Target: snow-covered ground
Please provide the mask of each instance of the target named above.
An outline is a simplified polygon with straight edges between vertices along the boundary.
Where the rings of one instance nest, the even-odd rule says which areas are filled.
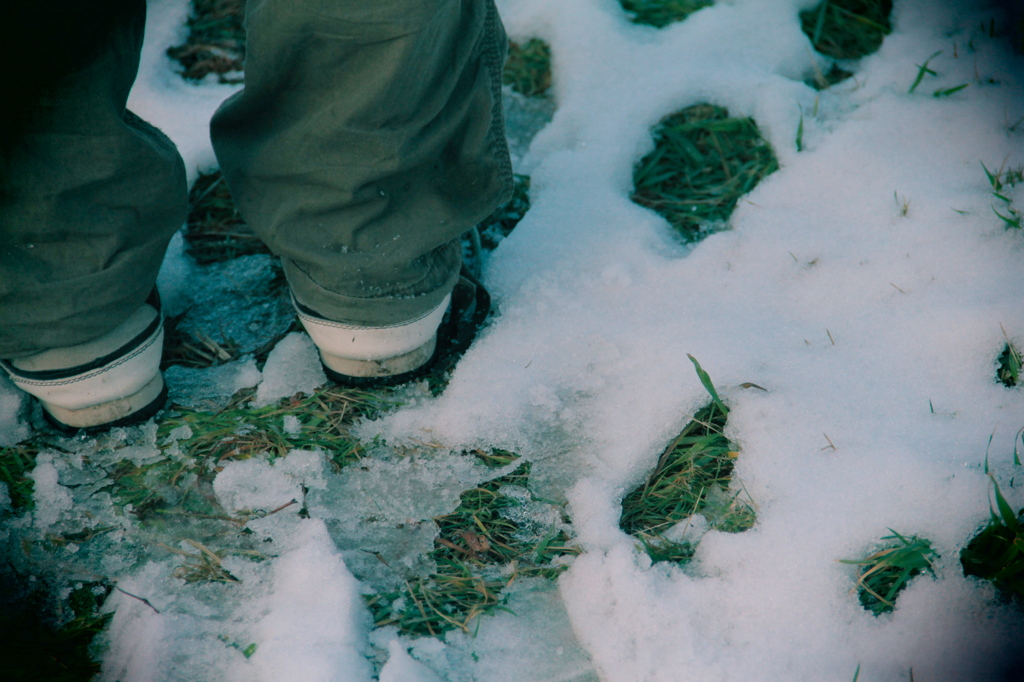
[[[257,532],[276,538],[279,557],[259,565],[237,559],[229,567],[241,585],[182,588],[169,574],[178,563],[108,559],[124,591],[148,597],[160,610],[116,592],[103,678],[111,680],[371,680],[367,651],[385,652],[381,680],[837,681],[862,679],[956,681],[1013,680],[1005,666],[1024,657],[1024,616],[995,600],[991,585],[963,577],[958,552],[988,518],[992,484],[982,469],[986,456],[1013,508],[1024,506],[1024,490],[1013,484],[1014,435],[1024,424],[1024,392],[995,382],[995,362],[1007,339],[1024,349],[1024,231],[1005,229],[984,170],[1024,165],[1024,60],[986,30],[997,9],[969,0],[895,0],[892,32],[878,53],[847,66],[856,76],[820,94],[804,84],[816,59],[796,16],[814,0],[725,0],[663,30],[630,24],[616,0],[508,0],[498,3],[512,38],[540,37],[552,45],[556,112],[516,162],[532,179],[530,212],[487,261],[484,275],[501,313],[459,364],[447,389],[361,426],[360,436],[395,444],[430,442],[438,452],[497,447],[515,451],[533,462],[531,479],[544,498],[566,499],[583,553],[553,588],[527,583],[510,596],[511,612],[482,619],[478,634],[408,640],[389,630],[372,631],[341,535],[346,505],[388,499],[385,517],[426,519],[451,509],[459,491],[480,481],[478,468],[456,455],[368,462],[362,473],[331,474],[317,454],[296,452],[272,465],[254,460],[229,464],[216,481],[218,499],[237,508],[292,498],[302,481],[311,491],[310,520],[280,514],[251,522]],[[687,568],[652,563],[618,527],[620,498],[645,479],[664,447],[708,398],[686,354],[697,357],[731,408],[727,435],[742,448],[735,475],[757,506],[757,525],[743,534],[708,532]],[[782,165],[741,202],[727,230],[685,248],[661,218],[629,201],[633,165],[652,147],[650,129],[663,116],[702,101],[755,117]],[[193,174],[213,164],[205,123],[228,86],[184,84],[162,52],[179,40],[188,0],[152,0],[145,60],[129,106],[175,138]],[[940,556],[934,576],[914,579],[891,615],[871,616],[851,593],[855,568],[836,560],[864,556],[890,529],[929,538]],[[46,453],[35,470],[37,509],[33,518],[7,521],[42,531],[72,507],[72,494],[59,482],[72,465]],[[167,298],[186,306],[193,269],[176,245],[160,279]],[[9,442],[29,436],[13,393],[0,390],[0,431]],[[301,365],[313,356],[300,339],[289,338],[279,361]],[[908,92],[924,61],[937,52],[920,87]],[[223,381],[259,380],[248,364]],[[259,644],[248,659],[224,641]],[[1021,185],[1004,192],[1024,208]],[[968,87],[944,97],[932,94],[966,83]],[[795,144],[802,114],[803,150]]]

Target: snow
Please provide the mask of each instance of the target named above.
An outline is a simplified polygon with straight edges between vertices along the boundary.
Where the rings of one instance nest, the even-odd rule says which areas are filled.
[[[381,671],[379,678],[380,682],[445,682],[435,674],[431,669],[412,658],[404,647],[397,641],[392,641],[389,646],[389,659]]]
[[[263,669],[265,679],[286,682],[361,682],[370,680],[370,664],[364,656],[369,620],[359,592],[359,584],[347,570],[322,522],[312,521],[301,526],[298,547],[278,560],[269,612],[260,625],[264,641],[252,660]]]
[[[297,332],[292,332],[279,341],[269,355],[262,373],[262,380],[258,386],[254,404],[258,407],[267,405],[300,392],[311,393],[318,387],[326,383],[327,379],[322,368],[316,347],[307,335]]]
[[[819,94],[804,84],[816,60],[797,18],[812,0],[724,0],[663,31],[631,24],[615,0],[506,0],[498,3],[512,39],[544,38],[552,46],[557,109],[534,139],[517,128],[544,121],[542,106],[510,118],[517,170],[531,175],[531,211],[485,263],[484,278],[501,312],[462,359],[440,397],[411,393],[406,405],[360,427],[363,439],[382,443],[356,464],[331,473],[323,453],[296,451],[272,464],[258,459],[227,463],[214,485],[226,509],[270,511],[305,493],[310,519],[300,518],[298,504],[254,520],[248,526],[268,545],[267,560],[223,559],[241,585],[188,586],[171,576],[181,557],[139,563],[109,560],[121,588],[154,604],[117,592],[106,603],[115,614],[105,637],[104,679],[371,680],[370,650],[384,659],[378,679],[418,682],[485,680],[850,680],[859,665],[862,680],[953,680],[1003,680],[1024,635],[1021,613],[995,601],[990,585],[962,577],[958,552],[988,517],[991,484],[982,466],[986,459],[1014,508],[1024,507],[1024,490],[1011,484],[1014,435],[1024,423],[1024,392],[994,382],[995,360],[1008,338],[1024,347],[1024,233],[1004,229],[983,170],[1024,165],[1024,60],[981,30],[995,10],[978,1],[896,0],[894,30],[877,53],[847,66],[856,76]],[[372,633],[354,573],[378,589],[404,573],[425,573],[436,530],[430,518],[453,510],[460,492],[494,476],[461,452],[476,448],[511,449],[532,462],[531,488],[542,499],[567,500],[577,540],[585,550],[556,584],[520,584],[510,595],[511,612],[481,619],[479,633],[410,640],[386,629]],[[782,165],[737,206],[729,227],[692,247],[680,245],[663,219],[629,201],[632,167],[652,146],[650,128],[665,115],[701,101],[754,117]],[[621,499],[648,475],[660,453],[707,397],[686,354],[696,356],[731,409],[727,435],[741,447],[735,475],[757,507],[757,525],[743,534],[718,533],[699,516],[672,532],[701,542],[686,569],[652,562],[618,526]],[[187,8],[185,0],[150,1],[147,45],[130,106],[176,140],[191,174],[214,164],[205,123],[230,86],[185,84],[171,70],[163,50],[177,40]],[[169,307],[196,311],[195,326],[214,335],[216,319],[250,331],[253,345],[279,327],[276,298],[246,298],[272,267],[264,256],[216,272],[195,270],[178,241],[160,277]],[[836,561],[865,555],[890,529],[929,538],[940,556],[934,576],[914,579],[892,614],[874,618],[856,602],[853,567]],[[167,379],[192,400],[222,400],[242,375],[262,406],[324,383],[314,349],[303,334],[290,334],[273,350],[261,374],[246,360],[228,374],[193,378],[178,370]],[[42,534],[85,498],[61,452],[37,458],[34,527]],[[0,445],[29,435],[22,399],[0,380]],[[390,447],[425,443],[434,454],[405,458]],[[921,86],[909,93],[920,64],[938,51]],[[1024,193],[1019,185],[1004,192],[1020,206]],[[932,94],[964,83],[970,86],[946,97]],[[550,508],[522,509],[542,522]],[[803,152],[794,142],[803,115]]]

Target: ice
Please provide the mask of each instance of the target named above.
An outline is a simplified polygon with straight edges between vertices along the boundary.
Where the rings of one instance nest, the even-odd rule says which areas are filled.
[[[195,264],[186,254],[183,234],[180,230],[174,234],[168,247],[158,276],[157,285],[160,296],[162,311],[165,317],[174,317],[184,312],[192,302],[191,286],[197,273]]]
[[[398,640],[393,640],[389,646],[389,657],[379,676],[379,682],[445,682],[429,668],[411,657],[405,647]]]
[[[230,513],[255,514],[259,517],[285,509],[291,503],[296,505],[304,499],[303,490],[322,490],[326,488],[325,473],[325,454],[319,451],[292,450],[286,457],[278,459],[272,463],[262,459],[250,459],[226,463],[214,480],[213,488],[220,505]],[[299,512],[302,506],[296,506],[289,511],[289,515]]]
[[[529,146],[536,134],[549,123],[556,109],[554,101],[551,97],[526,97],[505,86],[502,91],[507,140],[514,169],[521,168],[528,152]]]
[[[308,336],[299,332],[292,332],[281,340],[270,353],[263,370],[262,380],[257,389],[254,405],[258,407],[268,405],[280,399],[299,393],[311,394],[316,388],[327,382],[316,347]]]
[[[590,657],[575,638],[564,606],[554,585],[541,578],[517,581],[509,592],[508,611],[483,618],[472,634],[453,632],[445,636],[443,645],[436,640],[425,638],[411,642],[411,656],[445,678],[446,682],[473,682],[481,679],[490,682],[512,682],[522,680],[543,680],[547,682],[597,682],[599,678]],[[394,649],[399,645],[393,641],[390,648]]]
[[[274,465],[275,469],[289,476],[311,490],[323,490],[326,486],[326,454],[318,450],[293,450],[285,458],[275,461]]]
[[[36,460],[36,464],[30,476],[33,482],[33,498],[35,503],[34,518],[34,523],[37,528],[44,529],[56,523],[63,512],[71,510],[74,503],[69,490],[58,482],[58,471],[54,464],[54,453],[40,453]]]
[[[286,504],[291,500],[302,499],[300,484],[263,460],[249,459],[244,461],[229,462],[217,476],[214,482],[214,490],[222,507],[232,513],[237,513],[242,510],[254,511],[258,510],[269,511]]]
[[[169,400],[178,405],[194,409],[216,410],[224,407],[238,391],[256,386],[262,380],[262,374],[258,369],[255,359],[247,356],[228,363],[207,368],[190,368],[178,365],[169,367],[165,372],[165,379],[169,387]]]
[[[128,460],[138,466],[154,462],[162,458],[163,454],[156,444],[158,424],[151,420],[141,427],[142,437],[126,447],[118,449],[117,454],[120,459]]]
[[[294,313],[285,288],[280,280],[280,266],[274,258],[266,255],[255,254],[195,269],[190,278],[188,290],[190,302],[185,305],[185,312],[177,324],[180,331],[190,333],[200,339],[206,337],[227,349],[231,349],[240,354],[253,353],[266,347],[276,338],[284,334],[294,322]]]
[[[377,589],[394,589],[411,576],[424,575],[434,568],[423,555],[433,550],[437,529],[433,518],[452,512],[458,505],[461,492],[505,473],[500,469],[488,469],[476,463],[474,457],[454,455],[443,451],[401,457],[381,452],[343,469],[339,475],[330,478],[322,490],[311,490],[307,498],[310,515],[325,520],[351,571]]]
[[[25,418],[26,407],[28,402],[28,396],[16,388],[4,372],[0,372],[0,447],[12,446],[29,437],[31,432]]]
[[[511,613],[503,613],[487,620],[475,638],[460,632],[448,638],[450,646],[462,656],[456,668],[471,671],[478,680],[486,679],[499,682],[523,679],[548,680],[552,682],[597,682],[599,678],[588,653],[580,645],[573,633],[571,623],[557,592],[541,581],[534,584],[520,583],[510,596],[508,606]]]

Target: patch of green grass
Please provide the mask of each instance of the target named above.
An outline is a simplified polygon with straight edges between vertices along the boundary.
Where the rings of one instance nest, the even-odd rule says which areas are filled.
[[[1024,166],[1009,168],[1001,167],[998,171],[992,172],[982,163],[984,171],[992,188],[992,195],[1002,202],[1003,213],[996,206],[992,206],[993,211],[1004,224],[1007,229],[1022,229],[1024,225],[1024,213],[1013,205],[1013,200],[1007,195],[1006,190],[1024,181]]]
[[[632,22],[661,28],[675,22],[681,21],[694,12],[714,4],[714,0],[620,0],[620,4],[629,15]]]
[[[999,219],[1003,222],[1006,229],[1020,229],[1024,228],[1024,212],[1022,212],[1012,205],[1009,205],[1009,200],[1005,208],[1006,214],[1002,213],[993,206],[993,211]]]
[[[1008,341],[997,360],[997,380],[1007,387],[1014,387],[1019,385],[1022,365],[1022,358],[1020,350],[1012,343]]]
[[[740,198],[749,192],[765,177],[778,169],[778,162],[770,145],[764,140],[752,118],[732,118],[724,108],[708,104],[698,104],[671,115],[661,121],[653,132],[656,147],[638,163],[634,170],[634,191],[631,197],[634,202],[654,210],[667,219],[687,241],[694,241],[721,227],[731,214]]]
[[[363,456],[361,446],[348,429],[355,419],[383,408],[387,404],[385,395],[328,386],[308,396],[300,395],[259,409],[245,406],[253,391],[241,392],[225,409],[216,412],[180,409],[165,416],[158,424],[157,443],[168,456],[153,462],[139,465],[124,459],[110,473],[112,497],[122,506],[131,505],[131,511],[140,521],[155,522],[172,517],[223,521],[243,526],[248,517],[231,516],[217,504],[211,488],[214,477],[226,461],[259,457],[275,460],[296,449],[322,449],[337,470]],[[296,429],[286,430],[286,418]],[[273,510],[258,510],[252,514],[268,513]]]
[[[251,643],[247,645],[231,638],[226,635],[221,635],[217,638],[225,644],[225,645],[238,651],[247,659],[251,657],[258,649],[258,643]]]
[[[892,7],[892,0],[825,0],[817,6],[800,14],[803,32],[808,36],[817,51],[833,59],[841,60],[861,58],[878,50],[884,39],[892,31],[889,19]]]
[[[990,521],[971,540],[961,552],[960,559],[965,576],[974,576],[991,581],[1005,598],[1015,600],[1024,607],[1024,507],[1015,513],[1005,498],[993,476],[992,480],[996,501],[996,510],[990,510]]]
[[[258,408],[248,407],[245,402],[253,395],[251,390],[239,393],[228,407],[218,412],[181,409],[159,423],[159,437],[167,437],[173,429],[187,426],[192,435],[176,441],[184,455],[218,463],[228,459],[247,459],[259,454],[274,459],[285,456],[293,449],[323,449],[340,468],[361,456],[357,440],[348,432],[349,425],[357,418],[382,409],[389,404],[385,392],[371,392],[328,386],[308,395],[301,394],[274,404]],[[286,418],[299,426],[296,434],[285,431]]]
[[[29,442],[12,446],[0,448],[0,481],[7,485],[9,495],[11,499],[13,509],[17,511],[30,511],[34,504],[33,497],[34,481],[28,476],[35,467],[40,448],[39,443]]]
[[[189,35],[185,43],[168,49],[167,54],[182,65],[182,76],[191,80],[201,80],[211,73],[217,74],[220,83],[238,83],[243,80],[237,75],[242,69],[245,53],[245,41],[244,18],[245,0],[192,0],[192,11],[188,20]]]
[[[713,529],[732,533],[746,531],[754,525],[756,514],[751,503],[740,499],[740,494],[727,492],[730,485],[735,461],[738,456],[736,446],[723,435],[728,415],[719,407],[720,403],[713,402],[698,411],[684,429],[666,448],[645,484],[632,491],[623,499],[620,528],[639,540],[653,561],[671,561],[683,564],[693,556],[694,546],[668,539],[664,536],[673,526],[695,514],[703,514]]]
[[[503,83],[509,86],[515,91],[527,97],[541,97],[547,95],[552,83],[551,58],[550,46],[540,39],[534,38],[522,44],[510,41],[508,54],[503,71]]]
[[[458,507],[450,514],[435,518],[439,533],[429,557],[436,563],[436,571],[428,577],[406,581],[404,589],[368,596],[367,601],[377,627],[395,625],[401,633],[411,636],[433,636],[456,628],[468,632],[475,618],[504,608],[502,591],[520,577],[537,576],[554,579],[566,566],[553,560],[578,554],[580,550],[559,527],[541,528],[516,520],[515,508],[520,508],[526,498],[536,501],[526,490],[531,466],[525,461],[510,473],[463,492]],[[509,452],[473,453],[489,466],[507,466],[519,458]]]
[[[881,539],[885,546],[860,559],[839,560],[843,563],[861,566],[855,586],[861,605],[875,616],[892,611],[898,595],[914,577],[924,572],[934,575],[932,563],[938,556],[931,546],[931,541],[916,536],[906,537],[890,529],[892,534]]]

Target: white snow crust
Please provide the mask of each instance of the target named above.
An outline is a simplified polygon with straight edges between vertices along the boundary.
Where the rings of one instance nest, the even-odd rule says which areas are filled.
[[[420,395],[384,417],[361,425],[360,436],[395,446],[429,443],[438,456],[410,460],[378,453],[334,475],[320,452],[297,451],[272,464],[256,459],[227,464],[213,485],[222,506],[233,511],[275,510],[292,499],[308,504],[308,520],[293,506],[248,524],[269,546],[265,560],[223,559],[237,585],[188,585],[171,576],[181,557],[135,565],[111,552],[107,568],[123,576],[106,605],[115,615],[105,635],[103,679],[136,682],[195,679],[450,682],[521,680],[639,682],[840,681],[909,679],[961,682],[1022,679],[1024,618],[998,601],[990,584],[963,577],[958,553],[989,517],[992,472],[1015,510],[1024,505],[1013,457],[1015,434],[1024,424],[1024,392],[995,382],[995,360],[1008,339],[1024,348],[1024,232],[1004,229],[984,170],[1024,166],[1024,59],[983,29],[999,9],[980,0],[895,0],[892,31],[878,52],[846,67],[856,76],[820,93],[803,83],[820,66],[797,18],[814,0],[724,0],[662,30],[631,24],[615,0],[498,0],[512,39],[542,38],[553,47],[554,119],[528,144],[515,134],[517,171],[531,175],[531,210],[486,262],[484,278],[501,311],[458,364],[448,388],[437,398]],[[516,584],[507,612],[482,619],[476,633],[410,640],[387,628],[372,632],[356,574],[378,559],[357,549],[377,539],[384,559],[415,572],[435,539],[431,517],[453,510],[460,492],[485,479],[473,458],[451,454],[476,448],[513,450],[532,462],[531,484],[539,497],[568,501],[577,540],[585,550],[556,583]],[[782,165],[741,201],[726,230],[684,247],[661,217],[629,201],[634,164],[652,148],[651,127],[671,112],[703,101],[725,106],[733,116],[753,116]],[[756,505],[757,524],[746,533],[722,534],[696,516],[673,532],[701,539],[693,562],[684,568],[652,562],[618,526],[621,498],[646,478],[665,446],[708,399],[687,353],[701,361],[730,409],[727,435],[741,447],[734,476]],[[151,0],[143,62],[129,106],[174,138],[191,173],[214,165],[206,123],[233,87],[182,82],[164,54],[182,36],[187,0]],[[920,576],[902,593],[895,612],[875,618],[861,607],[854,592],[855,568],[837,561],[866,555],[889,530],[929,538],[939,555],[934,578]],[[260,376],[250,360],[222,376],[188,377],[194,399],[223,399],[222,382],[259,383],[256,404],[263,405],[323,383],[313,346],[295,333],[277,344]],[[92,482],[49,451],[36,459],[34,527],[43,532],[84,499]],[[165,263],[160,282],[175,307],[196,299],[186,286],[194,271],[178,241]],[[21,397],[0,378],[0,446],[30,435]],[[921,64],[935,52],[922,85],[908,93]],[[1024,188],[1003,192],[1024,207]],[[969,86],[946,97],[932,94],[965,83]],[[375,674],[371,648],[385,654]],[[803,117],[803,150],[795,144]]]
[[[316,347],[307,335],[294,331],[282,339],[269,354],[262,375],[262,381],[258,384],[254,405],[258,407],[267,405],[300,392],[311,393],[318,387],[326,383],[327,379],[322,368]]]

